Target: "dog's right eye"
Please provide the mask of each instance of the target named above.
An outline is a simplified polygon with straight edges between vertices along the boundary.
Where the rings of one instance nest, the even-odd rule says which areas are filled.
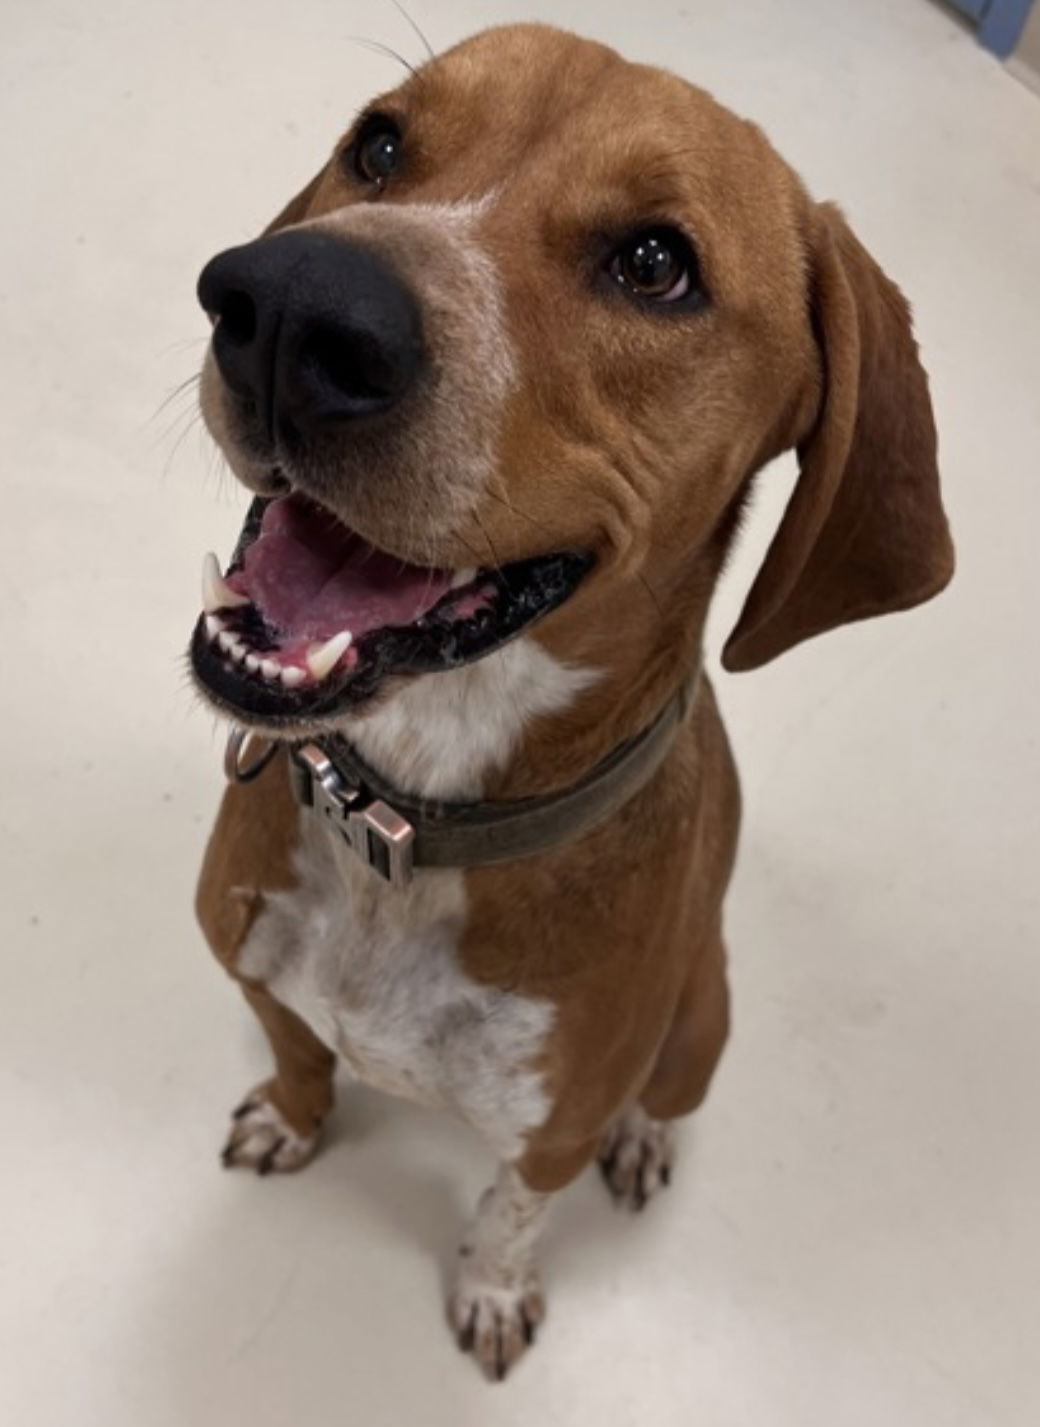
[[[384,187],[401,162],[402,136],[397,124],[387,116],[373,114],[364,122],[348,155],[348,161],[355,177],[380,189]]]

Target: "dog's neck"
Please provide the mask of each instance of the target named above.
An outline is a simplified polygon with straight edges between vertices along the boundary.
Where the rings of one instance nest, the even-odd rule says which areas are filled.
[[[338,730],[387,785],[413,797],[456,802],[513,800],[562,791],[577,784],[610,754],[652,724],[684,683],[690,689],[700,660],[695,652],[685,665],[670,659],[668,666],[636,688],[619,672],[561,661],[528,636],[474,664],[452,671],[421,676],[405,684],[368,715],[343,721]]]
[[[618,748],[650,727],[683,686],[693,692],[702,663],[702,640],[708,600],[692,578],[684,589],[662,595],[657,623],[648,623],[638,603],[633,617],[631,591],[620,590],[614,595],[597,594],[594,615],[577,600],[567,603],[537,636],[548,668],[592,672],[568,696],[536,711],[530,707],[519,710],[521,727],[514,738],[510,758],[487,772],[482,795],[492,800],[512,800],[554,793],[579,783]],[[636,592],[639,603],[647,597],[642,587]]]
[[[602,677],[596,669],[568,665],[556,659],[532,638],[522,638],[476,663],[452,671],[421,676],[403,685],[372,713],[344,721],[341,730],[362,757],[390,784],[410,794],[433,799],[470,800],[479,798],[507,771],[526,731],[545,716],[562,713]]]

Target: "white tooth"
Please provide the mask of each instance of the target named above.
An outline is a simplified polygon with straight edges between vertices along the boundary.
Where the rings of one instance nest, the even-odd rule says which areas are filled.
[[[236,640],[230,648],[230,652],[233,659],[237,662],[243,662],[247,653],[246,646],[241,641]]]
[[[224,627],[223,622],[216,615],[210,614],[206,614],[204,620],[207,635],[211,641],[215,640]]]
[[[217,634],[217,642],[222,649],[226,652],[231,653],[234,647],[238,642],[234,634],[224,628]]]
[[[221,609],[243,607],[250,603],[248,598],[237,593],[228,586],[221,573],[219,563],[215,554],[209,551],[204,557],[202,573],[202,600],[204,611],[211,614]]]
[[[245,663],[248,670],[254,673],[260,671],[261,663],[260,657],[252,653],[247,653],[245,657]]]
[[[306,656],[307,666],[314,680],[318,683],[329,674],[352,643],[352,633],[348,630],[344,630],[323,643],[311,645]]]
[[[261,672],[266,679],[274,681],[278,679],[281,673],[281,666],[277,661],[270,659],[265,659],[261,661]]]
[[[457,572],[452,579],[450,589],[456,589],[473,582],[476,577],[477,570],[473,567],[470,567]]]
[[[305,671],[297,666],[286,666],[281,671],[281,681],[286,687],[293,688],[301,685],[306,677]]]

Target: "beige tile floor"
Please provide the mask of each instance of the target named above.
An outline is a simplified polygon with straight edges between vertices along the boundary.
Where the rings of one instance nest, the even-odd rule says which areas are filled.
[[[608,6],[570,0],[519,7],[598,34],[635,55],[673,64],[764,124],[820,195],[834,196],[914,297],[942,433],[945,481],[962,560],[957,585],[932,608],[820,641],[757,675],[722,679],[721,695],[741,758],[749,811],[730,919],[738,1013],[736,1036],[709,1110],[683,1135],[683,1169],[668,1199],[635,1223],[615,1216],[591,1176],[560,1204],[546,1250],[553,1316],[537,1352],[505,1389],[488,1389],[450,1345],[439,1319],[440,1276],[462,1219],[490,1169],[479,1146],[447,1120],[361,1092],[342,1107],[329,1153],[303,1177],[273,1183],[219,1172],[215,1160],[227,1109],[266,1063],[258,1038],[201,946],[190,912],[193,874],[219,786],[219,735],[186,690],[179,656],[194,616],[200,550],[227,549],[242,504],[188,424],[188,399],[155,409],[197,363],[205,327],[192,302],[193,275],[212,250],[251,235],[310,170],[352,108],[395,71],[348,39],[359,32],[418,54],[413,35],[388,1],[6,0],[1,24],[0,380],[4,460],[0,1027],[0,1421],[25,1427],[387,1427],[517,1423],[739,1427],[1025,1427],[1040,1420],[1037,1338],[1040,1283],[1037,556],[1040,486],[1040,107],[941,11],[910,0],[744,0]],[[517,10],[502,0],[411,0],[438,46]],[[776,471],[723,595],[713,646],[747,582],[786,483]]]

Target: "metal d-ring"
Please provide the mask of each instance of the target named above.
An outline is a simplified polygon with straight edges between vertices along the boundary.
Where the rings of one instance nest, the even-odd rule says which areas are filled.
[[[224,758],[224,769],[227,780],[231,783],[245,784],[255,780],[265,769],[278,751],[278,742],[271,740],[259,740],[268,744],[267,748],[251,763],[244,766],[241,760],[241,754],[251,739],[260,737],[251,730],[240,726],[234,726],[228,735]]]

